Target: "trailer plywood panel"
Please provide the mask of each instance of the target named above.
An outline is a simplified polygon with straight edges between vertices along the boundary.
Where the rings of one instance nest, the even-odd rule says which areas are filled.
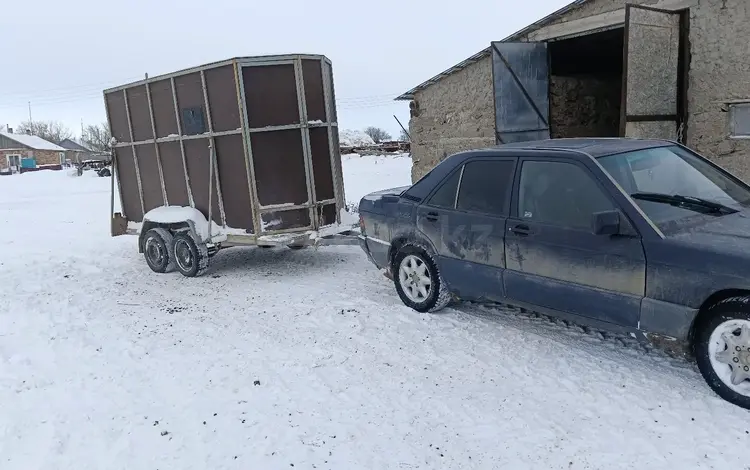
[[[330,205],[323,206],[321,212],[321,225],[327,225],[336,223],[337,215],[336,204],[328,204]]]
[[[308,209],[291,210],[268,212],[261,215],[263,227],[263,231],[267,231],[286,230],[309,227],[311,223]]]
[[[227,226],[234,228],[242,228],[252,232],[253,226],[253,214],[244,156],[244,149],[241,135],[230,135],[215,138],[216,152],[219,180],[220,180]]]
[[[200,73],[196,72],[174,78],[179,112],[180,123],[183,135],[195,135],[202,134],[208,131],[204,106],[204,98],[201,78]]]
[[[295,124],[299,124],[300,120],[298,98],[296,90],[296,79],[293,65],[289,64],[277,65],[243,67],[242,73],[245,95],[245,104],[250,128],[257,128]]]
[[[209,165],[210,159],[209,140],[203,138],[199,139],[184,140],[184,147],[191,190],[196,208],[207,216],[209,204]],[[218,204],[218,196],[215,182],[212,186],[212,219],[218,224],[222,224],[220,211]]]
[[[298,129],[256,133],[251,135],[251,144],[253,151],[253,159],[258,197],[261,206],[281,204],[302,204],[308,201],[307,186],[301,133]]]
[[[165,188],[167,194],[167,198],[170,205],[185,206],[190,206],[190,203],[185,176],[185,171],[179,142],[171,142],[159,143],[159,153],[161,161]]]
[[[122,147],[115,150],[117,167],[116,170],[119,177],[120,183],[122,203],[122,208],[125,216],[129,220],[137,222],[142,221],[143,215],[140,198],[140,193],[138,185],[136,168],[131,147]]]
[[[212,111],[211,116],[214,132],[221,132],[239,129],[241,125],[240,112],[233,65],[229,65],[212,69],[206,70],[205,75],[209,106]]]
[[[318,121],[327,122],[323,84],[321,62],[320,60],[302,60],[302,66],[305,94],[308,121]]]
[[[316,190],[316,195],[318,200],[334,199],[333,174],[331,164],[329,143],[328,140],[328,129],[323,127],[309,129],[312,159],[314,182]]]
[[[124,96],[123,91],[110,93],[105,96],[107,110],[112,136],[116,138],[118,142],[131,142]]]
[[[151,124],[151,119],[146,89],[145,85],[140,85],[127,90],[128,106],[133,134],[133,140],[136,142],[153,139],[153,132]]]
[[[157,138],[161,138],[178,134],[177,123],[174,107],[174,103],[171,82],[170,80],[160,80],[149,84]]]
[[[165,204],[162,191],[156,152],[156,146],[152,143],[148,143],[135,146],[135,151],[138,161],[138,166],[141,182],[141,189],[143,194],[144,208],[146,212],[154,208],[159,207]]]

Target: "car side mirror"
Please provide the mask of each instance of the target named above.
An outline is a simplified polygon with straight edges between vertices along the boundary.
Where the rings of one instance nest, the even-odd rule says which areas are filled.
[[[620,212],[616,210],[609,211],[605,211],[593,213],[592,218],[592,230],[595,235],[616,235],[620,233]]]

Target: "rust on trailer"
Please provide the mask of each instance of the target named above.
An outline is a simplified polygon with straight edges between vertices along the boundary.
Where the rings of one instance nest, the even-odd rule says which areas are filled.
[[[119,192],[123,218],[112,223],[112,236],[122,233],[122,221],[141,223],[145,212],[160,206],[193,206],[220,226],[234,229],[251,237],[311,230],[338,222],[340,210],[345,207],[331,62],[324,55],[289,55],[235,58],[180,71],[105,90],[104,95],[109,125],[115,142],[114,174]],[[216,159],[211,159],[211,147]]]

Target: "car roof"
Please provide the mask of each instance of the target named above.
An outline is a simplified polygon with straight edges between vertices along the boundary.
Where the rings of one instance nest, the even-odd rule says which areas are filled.
[[[675,143],[667,140],[624,138],[560,138],[552,139],[502,144],[487,150],[511,150],[515,149],[532,150],[555,150],[583,152],[595,158],[638,150],[675,145]]]

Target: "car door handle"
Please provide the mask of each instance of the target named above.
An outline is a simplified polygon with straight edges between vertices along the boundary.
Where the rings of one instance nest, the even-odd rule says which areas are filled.
[[[528,225],[524,224],[519,224],[510,228],[509,231],[510,231],[520,236],[526,236],[531,235],[532,231]]]
[[[428,221],[432,221],[433,222],[438,220],[439,216],[439,214],[435,212],[428,212],[425,217]]]

